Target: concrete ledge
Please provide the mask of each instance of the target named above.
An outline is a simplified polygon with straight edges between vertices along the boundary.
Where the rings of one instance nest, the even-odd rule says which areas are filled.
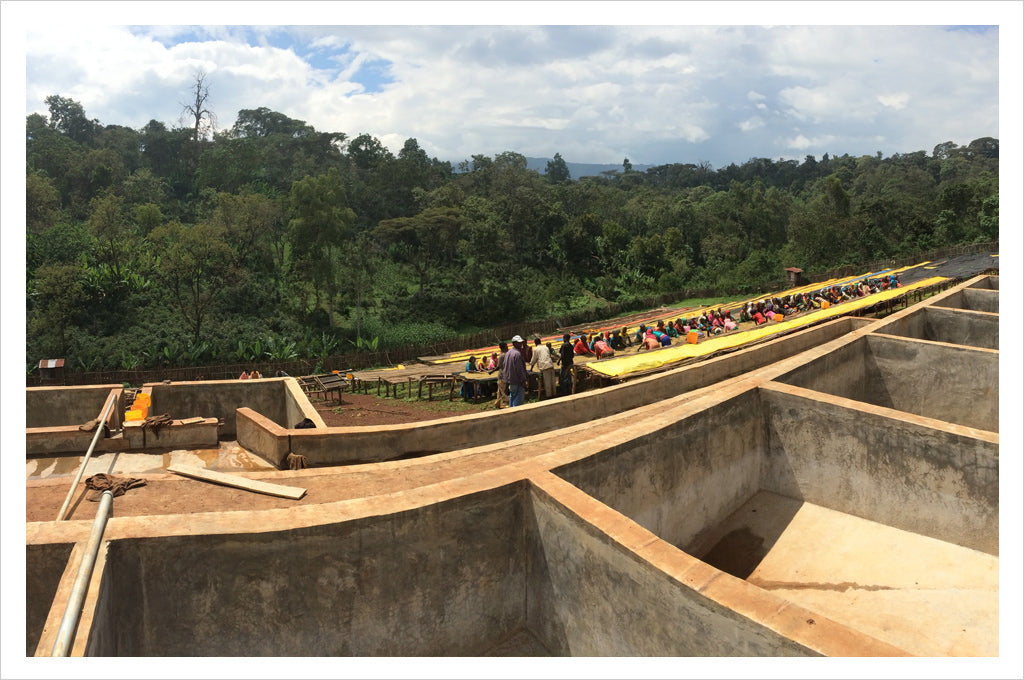
[[[253,453],[280,467],[285,458],[290,451],[289,438],[289,431],[281,427],[274,422],[249,408],[241,408],[236,411],[237,440],[239,444]]]
[[[157,432],[143,426],[144,421],[129,421],[124,424],[123,435],[132,449],[173,448],[192,448],[215,447],[219,445],[218,426],[218,418],[205,418],[198,422],[183,423],[179,420],[172,420],[170,424],[160,427]]]
[[[55,453],[86,452],[95,436],[95,431],[83,432],[76,426],[57,426],[51,427],[26,428],[26,453],[30,455]]]

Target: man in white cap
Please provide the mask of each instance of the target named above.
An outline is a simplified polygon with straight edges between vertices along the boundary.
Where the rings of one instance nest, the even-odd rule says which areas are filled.
[[[520,351],[523,341],[520,335],[515,335],[512,340],[512,345],[505,357],[501,371],[502,377],[507,386],[509,394],[509,408],[521,405],[525,402],[525,390],[528,379],[525,361]]]

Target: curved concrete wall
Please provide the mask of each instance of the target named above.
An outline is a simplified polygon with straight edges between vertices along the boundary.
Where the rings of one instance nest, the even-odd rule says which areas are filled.
[[[655,403],[765,366],[843,336],[862,324],[857,319],[841,318],[821,325],[703,362],[613,386],[580,394],[493,412],[421,423],[376,427],[351,427],[288,431],[288,447],[291,452],[305,456],[312,465],[335,465],[386,461],[407,456],[457,450],[510,440],[587,422]]]

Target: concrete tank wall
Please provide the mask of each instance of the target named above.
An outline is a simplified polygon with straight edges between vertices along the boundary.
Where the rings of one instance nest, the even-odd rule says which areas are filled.
[[[979,350],[967,347],[925,343],[884,337],[867,336],[866,381],[873,386],[863,401],[914,414],[993,432],[999,430],[999,356],[997,352]]]
[[[998,353],[970,348],[869,335],[777,378],[781,382],[845,398],[989,431],[998,431]]]
[[[26,428],[67,426],[72,425],[77,426],[99,417],[111,390],[121,390],[123,386],[119,384],[103,385],[46,387],[26,387]]]
[[[891,526],[996,555],[998,554],[998,442],[932,428],[908,420],[896,419],[839,404],[788,393],[784,386],[760,389],[768,431],[767,446],[760,484],[763,489]]]
[[[96,618],[118,628],[93,637],[107,641],[107,647],[92,650],[97,655],[138,656],[409,656],[479,655],[524,624],[525,565],[522,512],[524,484],[515,484],[410,511],[299,530],[248,534],[171,537],[113,541],[107,556],[107,576],[110,582],[109,612]]]
[[[220,436],[232,437],[236,434],[235,410],[246,406],[263,415],[282,427],[291,427],[304,417],[301,407],[294,403],[295,397],[287,388],[285,382],[289,378],[269,378],[256,380],[201,381],[147,384],[152,390],[152,404],[149,411],[149,415],[168,414],[173,420],[200,416],[224,418],[224,425],[220,430]]]
[[[74,545],[73,543],[33,544],[26,544],[26,622],[26,656],[34,655],[39,642],[65,568],[69,563]]]
[[[640,559],[546,495],[536,491],[530,495],[528,518],[532,523],[527,535],[530,574],[527,598],[527,627],[557,656],[777,656],[816,655],[807,648],[715,602]]]
[[[987,277],[979,278],[978,280],[966,287],[973,289],[980,289],[999,290],[999,276],[989,276]]]
[[[993,313],[999,313],[999,291],[974,288],[966,288],[935,302],[935,307],[941,307]]]
[[[758,491],[764,432],[756,392],[747,391],[734,398],[667,425],[646,435],[554,470],[558,476],[623,514],[669,543],[684,548],[734,511]]]
[[[957,344],[988,349],[999,349],[999,315],[959,310],[926,307],[908,316],[898,319],[887,325],[880,331],[886,334],[952,344]]]

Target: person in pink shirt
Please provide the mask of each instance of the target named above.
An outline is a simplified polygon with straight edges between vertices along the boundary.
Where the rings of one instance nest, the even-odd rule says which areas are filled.
[[[614,351],[603,338],[599,338],[594,342],[596,359],[600,359],[604,356],[611,357],[615,355]]]

